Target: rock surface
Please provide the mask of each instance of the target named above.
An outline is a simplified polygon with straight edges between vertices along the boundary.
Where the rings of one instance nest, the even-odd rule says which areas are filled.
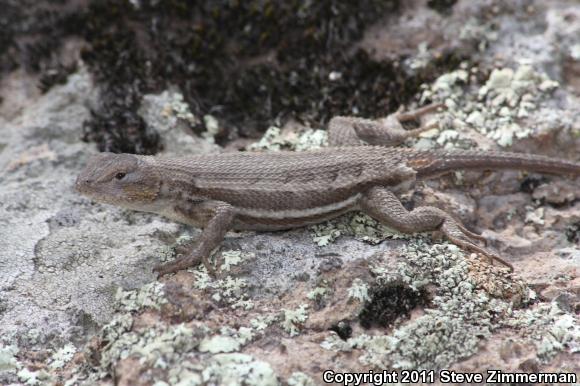
[[[348,371],[422,369],[484,373],[490,367],[509,372],[539,372],[562,371],[580,374],[580,182],[552,176],[529,183],[519,172],[459,174],[420,186],[410,199],[417,204],[437,202],[483,234],[516,268],[515,274],[425,235],[402,236],[356,214],[314,228],[272,233],[229,233],[218,256],[222,274],[212,280],[201,267],[157,281],[150,268],[176,255],[176,247],[185,244],[200,232],[153,215],[136,213],[90,202],[71,190],[75,177],[96,147],[80,141],[82,126],[99,91],[82,65],[65,83],[41,95],[33,89],[34,80],[16,72],[3,79],[0,90],[4,100],[0,109],[0,384],[213,384],[306,385],[321,384],[323,370]],[[436,118],[452,120],[448,128],[416,142],[413,146],[500,147],[577,159],[580,152],[580,80],[576,69],[580,60],[580,6],[573,1],[457,2],[449,16],[443,16],[417,2],[407,6],[397,25],[374,25],[359,45],[387,58],[389,50],[408,51],[414,67],[428,60],[431,47],[459,45],[464,38],[478,44],[480,69],[464,68],[467,77],[484,77],[478,70],[489,69],[488,78],[467,85],[456,72],[425,87],[425,92],[449,105],[449,111]],[[209,132],[203,139],[185,131],[183,121],[191,119],[177,89],[145,97],[139,114],[162,135],[167,155],[219,151]],[[513,79],[523,65],[533,70],[524,87]],[[534,91],[534,96],[519,95],[516,88]],[[424,41],[427,49],[416,49]],[[526,115],[512,116],[525,109]]]

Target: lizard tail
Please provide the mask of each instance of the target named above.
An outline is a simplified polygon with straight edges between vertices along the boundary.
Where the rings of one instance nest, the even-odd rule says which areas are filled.
[[[438,151],[420,151],[409,155],[408,164],[417,171],[417,178],[428,178],[443,174],[450,171],[471,169],[472,170],[491,170],[506,169],[525,170],[549,174],[568,175],[580,176],[580,162],[569,161],[538,155],[508,152],[445,150]]]

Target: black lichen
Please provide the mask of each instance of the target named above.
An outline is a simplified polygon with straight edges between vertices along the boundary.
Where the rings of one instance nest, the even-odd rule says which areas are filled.
[[[65,83],[69,75],[77,70],[77,66],[76,63],[69,64],[65,64],[58,62],[53,66],[48,68],[41,73],[39,81],[39,87],[42,92],[46,92],[55,85]]]
[[[80,38],[85,43],[81,54],[100,90],[100,103],[93,110],[91,119],[85,123],[84,139],[96,142],[102,151],[154,154],[161,149],[160,137],[146,126],[137,113],[143,94],[160,92],[171,86],[178,86],[195,116],[214,115],[223,129],[216,140],[221,144],[239,137],[258,137],[269,125],[282,123],[291,118],[322,128],[333,115],[352,114],[371,118],[386,115],[412,99],[418,93],[420,84],[430,81],[440,74],[455,68],[466,56],[455,52],[441,53],[431,65],[416,73],[409,73],[401,65],[402,59],[376,61],[364,51],[352,49],[367,27],[378,21],[397,17],[399,0],[364,0],[357,2],[322,0],[313,2],[261,0],[235,1],[163,1],[93,0],[81,5],[71,0],[43,1],[38,2],[7,0],[6,17],[0,17],[0,72],[21,66],[30,71],[45,72],[40,83],[43,90],[63,80],[67,72],[58,57],[59,49],[68,37]],[[205,129],[201,124],[191,129],[199,133]]]
[[[400,317],[408,318],[410,311],[418,306],[424,305],[428,303],[428,298],[426,292],[422,291],[417,292],[403,284],[396,283],[385,286],[378,286],[372,287],[369,291],[370,301],[366,302],[362,310],[359,315],[359,320],[362,327],[369,328],[376,326],[385,328],[390,326]]]
[[[433,9],[441,14],[446,15],[450,14],[452,11],[453,7],[457,1],[458,0],[430,0],[427,2],[427,6],[432,9]]]
[[[570,225],[567,227],[565,232],[567,240],[572,243],[580,243],[580,221]]]
[[[349,322],[344,320],[343,320],[331,326],[330,330],[336,332],[339,337],[343,340],[348,340],[352,335],[352,328]]]
[[[532,176],[527,176],[520,184],[520,191],[525,193],[532,194],[536,188],[543,184],[545,184],[548,180],[547,178],[543,176],[539,176],[531,175]]]

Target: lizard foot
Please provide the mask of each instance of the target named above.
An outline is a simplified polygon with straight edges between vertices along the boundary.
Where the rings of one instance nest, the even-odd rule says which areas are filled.
[[[512,273],[514,271],[514,267],[509,263],[493,252],[476,244],[473,239],[481,241],[482,239],[486,240],[481,236],[473,233],[469,231],[452,219],[446,219],[442,224],[440,229],[451,242],[466,250],[479,253],[491,259],[499,262],[509,268]]]
[[[195,249],[195,248],[199,243],[196,241],[190,241],[184,244],[180,244],[175,247],[175,253],[177,257],[183,256],[187,256],[191,254],[192,254]]]

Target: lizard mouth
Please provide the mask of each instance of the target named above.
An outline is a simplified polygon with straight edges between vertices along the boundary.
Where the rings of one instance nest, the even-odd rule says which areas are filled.
[[[78,176],[74,184],[74,190],[84,195],[88,195],[89,192],[90,194],[90,189],[91,181],[88,180],[84,178],[81,177],[83,176]]]
[[[104,201],[97,193],[91,181],[81,176],[79,176],[76,180],[73,187],[74,190],[84,196],[91,199],[102,202]]]
[[[81,181],[80,177],[77,177],[76,181],[75,182],[73,187],[75,191],[76,191],[82,194],[84,193],[84,187],[82,182]]]

